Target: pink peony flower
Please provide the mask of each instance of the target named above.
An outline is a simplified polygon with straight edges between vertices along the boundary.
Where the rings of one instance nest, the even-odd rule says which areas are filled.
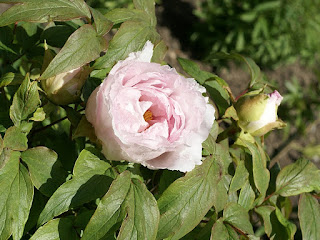
[[[86,116],[89,122],[94,126],[97,137],[102,142],[102,153],[110,160],[126,160],[130,162],[139,163],[151,169],[163,169],[178,170],[183,172],[190,171],[197,165],[201,165],[202,151],[202,143],[207,137],[214,120],[214,108],[208,104],[208,99],[202,95],[206,90],[193,79],[184,77],[178,74],[175,69],[155,63],[150,62],[153,52],[153,44],[148,40],[142,51],[131,53],[127,59],[120,61],[113,67],[108,76],[99,87],[94,90],[88,101],[86,109]]]

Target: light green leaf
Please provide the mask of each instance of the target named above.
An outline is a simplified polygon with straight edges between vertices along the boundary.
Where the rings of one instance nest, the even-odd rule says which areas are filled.
[[[253,229],[251,224],[249,220],[249,216],[248,213],[243,207],[236,203],[229,203],[225,208],[223,212],[223,217],[224,221],[229,223],[230,224],[246,233],[251,234],[253,234]]]
[[[221,218],[217,220],[213,226],[211,234],[210,240],[219,240],[217,239],[226,240],[238,240],[239,238],[237,233],[231,228],[223,223],[223,219]]]
[[[209,78],[204,84],[204,85],[207,90],[208,94],[213,101],[216,105],[218,107],[219,113],[221,116],[224,115],[225,111],[229,108],[230,104],[230,99],[229,95],[227,91],[217,80],[217,78]]]
[[[121,173],[111,185],[108,191],[101,200],[94,214],[90,220],[82,236],[82,240],[92,240],[96,239],[97,240],[102,239],[115,224],[123,220],[125,216],[124,202],[130,189],[130,172],[126,171]]]
[[[28,143],[27,145],[28,140],[26,136],[20,129],[20,128],[14,126],[9,128],[8,128],[6,132],[3,140],[4,146],[13,150],[22,151],[26,150],[28,147]]]
[[[253,204],[255,199],[255,194],[249,182],[249,180],[247,180],[245,184],[242,188],[240,192],[239,198],[238,200],[238,204],[242,206],[242,207],[248,211],[253,208]]]
[[[242,141],[248,148],[252,155],[253,172],[254,182],[257,188],[263,197],[264,197],[269,186],[270,174],[269,170],[266,167],[266,158],[264,150],[256,143],[252,143],[243,139],[242,140]]]
[[[30,114],[34,112],[39,104],[40,104],[40,100],[36,81],[30,82],[29,77],[28,75],[27,75],[17,91],[14,96],[12,104],[10,108],[10,117],[13,122],[15,126],[19,126],[21,121],[27,118]]]
[[[267,237],[271,237],[272,229],[271,217],[271,213],[275,210],[275,207],[271,206],[259,206],[261,207],[255,208],[255,210],[263,219],[263,224],[265,231],[265,233],[269,236]]]
[[[63,184],[56,190],[48,201],[39,218],[38,223],[42,224],[57,216],[73,207],[79,206],[85,203],[100,197],[107,192],[109,186],[112,180],[112,178],[108,176],[109,172],[107,171],[110,167],[109,164],[101,160],[90,152],[86,150],[82,150],[75,164],[73,171],[73,178]]]
[[[76,18],[85,17],[89,19],[91,18],[90,12],[86,3],[82,0],[75,0],[71,1],[67,0],[27,0],[29,1],[23,0],[25,1],[14,1],[17,2],[24,2],[21,4],[16,4],[2,14],[0,18],[0,26],[4,26],[21,21],[42,22],[57,21],[63,21],[70,20]]]
[[[21,84],[23,82],[24,78],[22,75],[15,73],[10,72],[5,74],[0,78],[0,88],[8,85],[12,85]]]
[[[32,118],[30,118],[30,120],[37,121],[43,121],[45,119],[46,115],[46,114],[43,109],[42,107],[38,108],[34,113]]]
[[[115,24],[118,24],[127,21],[139,21],[144,22],[148,17],[147,13],[145,11],[136,9],[121,8],[117,8],[115,9],[114,9],[105,14],[105,17],[111,21]]]
[[[187,73],[201,84],[205,84],[203,83],[210,78],[214,77],[216,75],[206,71],[201,70],[198,64],[190,60],[182,58],[178,58],[178,61],[181,66],[186,73]]]
[[[48,222],[48,223],[38,229],[30,239],[31,240],[76,240],[80,238],[77,235],[77,233],[73,227],[73,222],[72,218],[58,218]]]
[[[97,59],[96,63],[94,65],[94,69],[110,68],[118,61],[123,59],[127,57],[129,53],[137,51],[142,49],[145,44],[147,40],[154,42],[159,39],[159,35],[156,31],[154,27],[142,22],[129,21],[124,23],[123,23],[118,31],[110,42],[109,47],[105,55]]]
[[[237,165],[235,173],[233,178],[232,179],[229,191],[232,192],[236,191],[242,188],[245,184],[249,176],[249,174],[245,166],[245,165],[244,161],[238,161],[238,165]]]
[[[214,197],[217,192],[217,184],[220,179],[220,167],[216,160],[213,156],[209,156],[203,161],[202,165],[198,166],[192,171],[187,173],[185,176],[178,179],[170,185],[162,195],[158,201],[161,216],[160,221],[157,239],[162,239],[167,238],[172,240],[175,239],[179,239],[196,227],[205,215],[214,204]]]
[[[156,26],[155,6],[155,1],[153,0],[133,0],[134,5],[136,9],[141,10],[142,10],[147,13],[148,17],[149,16],[148,20],[149,20],[151,25],[154,26]]]
[[[49,78],[61,73],[69,71],[82,66],[94,60],[100,56],[100,52],[106,49],[107,45],[106,41],[103,37],[97,36],[96,30],[90,24],[85,24],[74,32],[68,39],[64,46],[54,58],[43,73],[40,78],[40,80]]]
[[[6,157],[5,164],[0,170],[0,212],[3,214],[0,214],[0,239],[8,239],[12,233],[14,240],[18,240],[22,237],[25,224],[28,218],[29,212],[31,207],[33,196],[33,187],[27,170],[19,161],[20,153],[15,151],[9,151]]]
[[[58,159],[58,155],[52,150],[45,147],[36,147],[27,150],[21,154],[22,160],[27,164],[33,184],[38,190],[45,195],[50,197],[54,192],[65,180],[67,176],[67,172],[63,169],[62,165]]]
[[[160,215],[156,200],[152,194],[148,190],[144,184],[140,180],[132,178],[131,183],[132,181],[131,187],[126,199],[127,218],[124,221],[121,227],[119,234],[117,238],[119,240],[131,239],[152,240],[156,239],[159,221]]]
[[[294,163],[289,165],[282,169],[277,177],[276,184],[276,193],[282,196],[291,196],[306,192],[310,192],[314,190],[320,190],[320,170],[312,163],[305,159],[300,159]]]
[[[236,53],[228,53],[221,52],[217,53],[214,53],[210,55],[211,58],[216,59],[233,59],[238,60],[245,63],[248,67],[250,72],[251,78],[251,80],[249,84],[249,88],[250,88],[257,82],[261,79],[261,73],[260,69],[252,59],[248,57],[246,57]]]
[[[317,240],[320,239],[320,206],[318,200],[311,195],[307,193],[303,194],[301,194],[299,202],[299,209],[298,213],[300,225],[302,233],[303,239],[313,240]]]
[[[152,62],[160,63],[161,64],[165,56],[167,51],[167,47],[164,41],[162,39],[156,46],[155,44],[153,55],[151,61]]]
[[[101,13],[97,10],[92,8],[90,8],[90,10],[94,19],[94,24],[96,31],[98,35],[98,36],[102,36],[106,34],[106,33],[110,31],[113,25],[113,23],[109,20]]]

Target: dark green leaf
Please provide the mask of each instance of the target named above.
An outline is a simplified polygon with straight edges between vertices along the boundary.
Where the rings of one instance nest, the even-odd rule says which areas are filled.
[[[199,65],[192,61],[187,59],[182,58],[178,58],[179,63],[185,72],[187,73],[201,84],[205,84],[203,83],[210,78],[211,78],[217,75],[204,71],[200,69]]]
[[[248,213],[243,207],[236,203],[229,203],[225,208],[223,212],[223,218],[225,222],[227,222],[237,228],[246,233],[253,234],[253,229],[251,224],[249,220],[249,216]]]
[[[296,230],[296,225],[293,223],[287,220],[283,214],[282,213],[280,209],[276,207],[275,213],[279,221],[285,228],[287,232],[290,239],[294,239],[294,237]]]
[[[38,25],[34,23],[24,22],[20,23],[19,23],[16,28],[16,38],[19,44],[22,45],[25,50],[29,50],[31,48],[38,42],[40,37],[41,31],[40,27],[38,27]]]
[[[79,239],[75,230],[73,227],[73,222],[72,218],[58,218],[48,222],[48,223],[38,229],[35,233],[30,239],[31,240],[75,240]]]
[[[301,194],[299,202],[299,210],[298,214],[300,222],[300,225],[302,233],[303,239],[313,240],[317,240],[320,239],[320,206],[318,200],[311,195],[307,193],[303,194]]]
[[[75,30],[75,29],[67,25],[57,25],[45,29],[41,35],[41,40],[43,41],[45,40],[47,44],[53,47],[55,47],[62,48],[69,37]]]
[[[172,240],[175,239],[179,239],[196,227],[214,203],[214,197],[217,192],[217,184],[220,179],[220,168],[215,158],[211,156],[203,161],[202,165],[198,166],[192,171],[187,173],[184,177],[180,178],[170,185],[166,191],[162,195],[158,201],[161,216],[160,221],[157,239],[162,239],[167,238]]]
[[[209,78],[209,80],[204,83],[205,88],[206,88],[208,93],[210,97],[219,109],[219,113],[221,116],[224,115],[225,111],[229,108],[230,104],[230,98],[228,93],[226,89],[221,86],[218,81],[214,78]]]
[[[148,18],[148,16],[145,11],[136,9],[120,8],[116,8],[118,9],[114,9],[105,14],[105,17],[111,21],[115,24],[118,24],[127,21],[142,21],[140,22],[146,21],[144,20]]]
[[[213,226],[210,240],[216,240],[220,239],[227,240],[238,240],[239,238],[237,233],[231,228],[225,225],[222,218],[221,218],[217,220]]]
[[[82,117],[74,132],[74,133],[72,136],[73,139],[80,137],[87,137],[89,138],[91,142],[96,142],[97,138],[95,134],[95,131],[91,123],[89,122],[88,121],[85,116],[82,116]]]
[[[13,100],[12,104],[10,108],[10,117],[13,122],[15,126],[19,126],[21,121],[25,119],[31,114],[35,111],[40,102],[40,100],[36,81],[30,82],[28,74],[15,94]]]
[[[90,152],[84,149],[80,154],[75,164],[73,171],[73,178],[60,186],[54,193],[49,200],[46,205],[39,218],[38,223],[42,224],[57,216],[73,207],[79,206],[85,203],[96,199],[106,193],[112,180],[108,175],[109,164],[101,160]]]
[[[218,52],[220,53],[215,53],[210,55],[210,58],[217,59],[235,59],[245,63],[248,67],[250,72],[251,77],[251,81],[250,82],[249,87],[251,87],[257,82],[261,79],[261,73],[260,69],[252,59],[248,57],[246,57],[236,53],[230,53]]]
[[[29,212],[31,207],[33,196],[33,187],[27,170],[19,161],[20,153],[15,151],[10,151],[7,156],[7,159],[5,160],[5,164],[0,170],[0,233],[1,239],[8,239],[12,233],[14,240],[18,240],[22,237],[25,224],[28,218]]]
[[[117,178],[111,185],[109,190],[101,200],[94,214],[90,220],[83,234],[82,239],[84,240],[88,239],[92,240],[96,239],[97,240],[102,239],[114,225],[118,222],[122,221],[125,216],[124,202],[130,189],[130,172],[126,171],[117,177]]]
[[[58,155],[54,151],[49,149],[45,147],[36,147],[27,150],[21,154],[22,160],[27,164],[33,184],[42,193],[47,196],[51,196],[54,192],[65,180],[67,176],[67,172],[63,169],[61,164],[58,160]]]
[[[91,18],[90,12],[86,3],[82,0],[76,0],[72,1],[66,0],[47,0],[43,1],[35,0],[22,1],[24,2],[21,4],[16,4],[2,14],[0,20],[0,26],[4,26],[21,21],[42,22],[55,21],[61,21],[70,20],[75,18],[86,17],[89,19]],[[17,2],[22,2],[20,1],[14,1]]]
[[[123,23],[118,31],[110,42],[109,47],[105,55],[97,59],[96,63],[94,65],[95,69],[110,68],[118,61],[123,59],[127,57],[129,53],[137,51],[142,49],[145,44],[147,40],[154,42],[159,39],[159,35],[156,31],[155,28],[147,24],[140,22],[130,21]]]
[[[58,74],[69,71],[82,66],[87,63],[94,60],[100,56],[100,52],[106,49],[106,40],[102,37],[98,36],[94,28],[91,25],[87,24],[81,27],[72,34],[69,38],[64,46],[51,62],[41,76],[40,79],[46,79],[57,75]]]
[[[119,234],[117,238],[119,240],[131,239],[152,240],[156,239],[159,221],[160,216],[156,200],[143,183],[139,180],[134,178],[130,181],[132,182],[131,187],[128,194],[126,198],[126,202],[127,216],[122,225]]]
[[[289,165],[282,169],[277,177],[276,184],[276,193],[282,196],[291,196],[306,192],[310,192],[314,190],[320,190],[320,170],[312,163],[305,159],[300,159],[294,163]]]
[[[92,8],[90,8],[94,21],[94,25],[97,33],[99,36],[103,36],[104,35],[112,29],[113,23],[109,20],[101,13],[97,10]]]
[[[4,142],[4,146],[13,150],[22,151],[26,150],[28,147],[28,143],[27,145],[28,140],[26,136],[20,129],[20,128],[14,126],[7,129],[3,141]]]

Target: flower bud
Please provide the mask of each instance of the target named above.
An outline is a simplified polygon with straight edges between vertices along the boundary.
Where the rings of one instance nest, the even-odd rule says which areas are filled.
[[[241,128],[245,131],[249,133],[254,136],[261,136],[265,134],[273,129],[277,128],[281,128],[285,126],[285,123],[278,119],[277,114],[277,110],[283,98],[278,91],[274,91],[273,93],[269,94],[247,95],[242,97],[236,102],[235,106],[239,119],[238,123]]]
[[[41,81],[42,88],[46,93],[48,98],[53,102],[60,105],[66,105],[75,102],[79,100],[81,94],[81,90],[91,70],[89,67],[85,66],[83,67],[79,67],[70,71],[63,73],[59,74],[55,76]]]

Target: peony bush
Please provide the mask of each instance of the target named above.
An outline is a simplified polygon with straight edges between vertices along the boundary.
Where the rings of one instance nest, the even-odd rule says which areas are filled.
[[[1,0],[0,33],[0,239],[30,239],[34,240],[53,239],[88,239],[92,240],[109,239],[161,240],[188,239],[300,239],[319,239],[320,215],[319,197],[320,185],[319,169],[305,158],[282,168],[279,163],[272,163],[265,151],[264,138],[274,129],[286,126],[276,115],[283,96],[263,81],[259,67],[249,58],[235,53],[217,53],[212,57],[234,59],[247,64],[251,77],[241,96],[234,96],[227,83],[216,74],[202,70],[191,60],[181,58],[177,59],[186,74],[179,73],[164,61],[167,48],[156,30],[155,4],[153,0],[133,0],[134,8],[119,8],[106,12],[91,8],[84,0],[31,0],[11,1]],[[299,196],[298,217],[292,220],[291,196]]]

